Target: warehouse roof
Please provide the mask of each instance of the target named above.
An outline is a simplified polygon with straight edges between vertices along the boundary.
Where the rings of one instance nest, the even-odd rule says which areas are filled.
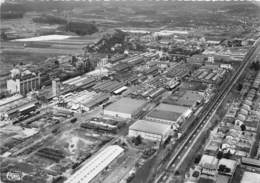
[[[247,172],[244,172],[241,182],[242,183],[258,183],[260,179],[260,174],[256,173],[250,172],[245,171]]]
[[[117,157],[124,151],[124,149],[117,145],[112,145],[107,147],[103,150],[96,156],[89,161],[81,168],[75,173],[67,180],[66,179],[65,183],[87,183],[89,182],[96,176],[105,168]]]
[[[0,106],[0,112],[6,112],[10,113],[14,112],[18,110],[23,106],[25,106],[25,105],[34,103],[35,105],[36,101],[37,100],[32,100],[28,98],[23,98],[19,99],[15,101],[9,103],[2,106]]]
[[[260,160],[253,159],[244,157],[242,157],[242,163],[255,166],[260,167]]]
[[[130,98],[121,98],[121,99],[111,104],[105,108],[105,110],[110,111],[116,111],[116,112],[132,114],[133,113],[141,107],[147,102],[143,100],[139,100]]]
[[[33,102],[31,103],[29,103],[25,105],[20,107],[19,110],[21,112],[22,112],[35,107],[35,103]]]
[[[129,87],[123,86],[113,92],[115,94],[116,94],[120,93],[124,91]]]
[[[201,158],[199,165],[203,167],[204,168],[208,168],[215,169],[213,168],[217,169],[218,161],[218,159],[214,156],[204,154]]]
[[[187,107],[177,105],[173,105],[161,103],[161,104],[156,107],[157,110],[167,111],[179,113],[184,113],[188,111],[190,109]]]
[[[148,117],[156,118],[159,119],[171,121],[175,121],[178,120],[178,119],[181,115],[181,113],[172,112],[168,111],[157,110],[153,110],[152,112],[148,114]]]
[[[12,102],[16,101],[22,98],[23,98],[23,96],[19,94],[15,95],[14,95],[10,97],[4,98],[0,100],[0,106],[5,105]]]
[[[96,97],[89,101],[90,102],[86,104],[86,107],[90,107],[89,108],[93,107],[106,100],[109,99],[110,95],[108,94],[101,94],[97,96]]]
[[[143,132],[155,134],[162,135],[164,135],[170,131],[171,127],[171,125],[165,124],[154,122],[149,121],[145,120],[139,120],[137,121],[128,128],[131,130],[141,131]]]
[[[164,103],[171,104],[175,104],[183,106],[191,106],[195,104],[196,102],[200,102],[203,98],[203,96],[201,92],[189,90],[185,90],[187,91],[181,91],[175,95],[174,96],[170,96],[166,99],[165,99]]]
[[[78,76],[67,80],[62,83],[65,84],[70,84],[68,85],[74,84],[72,83],[80,79],[82,77]]]

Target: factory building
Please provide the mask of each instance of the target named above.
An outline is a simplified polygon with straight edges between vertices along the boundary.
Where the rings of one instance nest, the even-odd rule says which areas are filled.
[[[37,107],[37,101],[28,98],[24,98],[20,96],[22,95],[14,95],[14,96],[4,99],[0,105],[0,121],[6,119],[13,119],[21,115],[26,115],[33,111],[35,111]]]
[[[69,108],[73,110],[80,110],[89,111],[103,103],[109,100],[110,95],[105,93],[101,93],[91,92],[85,90],[78,93],[69,93],[61,97],[63,98],[65,103],[67,103]]]
[[[128,87],[124,86],[122,87],[121,87],[118,89],[114,91],[113,90],[113,94],[118,95],[125,91],[125,89],[126,91]]]
[[[117,55],[115,56],[114,56],[108,59],[108,62],[112,64],[116,64],[115,63],[120,61],[124,59],[126,56],[124,55]]]
[[[173,125],[177,128],[179,123],[180,123],[191,115],[192,111],[190,108],[182,106],[175,105],[171,105],[162,103],[156,107],[153,111],[149,113],[146,117],[147,120],[156,121],[161,123]]]
[[[52,81],[52,92],[54,97],[61,95],[60,94],[60,80],[61,79],[57,78],[53,80]]]
[[[121,98],[121,99],[111,104],[104,109],[104,114],[107,115],[116,117],[127,118],[131,118],[138,114],[143,107],[145,106],[146,102],[147,101],[128,98]]]
[[[101,172],[114,160],[121,154],[124,152],[124,149],[117,145],[112,145],[107,147],[91,159],[67,180],[66,179],[65,183],[87,183],[91,181]]]
[[[103,103],[104,103],[109,100],[110,95],[108,94],[100,94],[96,96],[96,97],[89,101],[89,103],[87,104],[85,109],[88,111],[89,111],[102,104]]]
[[[8,80],[7,81],[7,89],[9,93],[13,94],[17,93],[19,94],[26,95],[28,92],[33,91],[40,89],[41,80],[40,73],[36,74],[29,71],[28,70],[21,73],[18,70],[15,74],[16,69],[11,75],[12,78]]]
[[[92,89],[96,91],[100,91],[112,93],[117,90],[123,87],[126,84],[117,81],[105,80],[104,81],[96,83],[92,88]]]
[[[94,77],[86,76],[88,75],[84,75],[82,76],[78,76],[67,80],[62,83],[63,85],[67,85],[74,86],[76,88],[82,88],[86,89],[94,85],[95,85],[96,79]]]
[[[128,136],[133,137],[141,136],[143,138],[149,140],[161,142],[165,141],[169,135],[171,131],[171,125],[154,122],[145,120],[139,120],[137,121],[129,127],[129,129]]]
[[[174,95],[169,96],[165,99],[164,99],[163,103],[169,104],[182,106],[189,107],[193,109],[195,109],[198,105],[202,103],[204,98],[205,94],[201,92],[189,90],[184,90],[186,91],[178,91],[174,92]]]
[[[7,93],[7,81],[10,77],[9,73],[7,72],[2,72],[1,70],[0,77],[0,97],[6,95]]]

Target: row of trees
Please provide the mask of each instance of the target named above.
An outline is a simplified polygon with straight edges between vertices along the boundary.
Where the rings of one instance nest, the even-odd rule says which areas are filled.
[[[3,3],[3,5],[2,3],[0,7],[1,9],[0,14],[1,14],[0,18],[3,19],[11,19],[22,18],[25,12],[26,12],[26,8],[21,4],[9,3]]]
[[[92,52],[107,53],[107,54],[111,53],[111,51],[115,53],[119,53],[123,54],[125,50],[135,50],[142,51],[146,49],[147,48],[143,45],[135,41],[131,41],[128,36],[128,34],[120,30],[114,30],[116,31],[111,34],[108,34],[102,37],[95,45],[87,46],[86,48],[88,52]]]
[[[257,71],[259,71],[260,69],[260,62],[258,61],[254,61],[256,62],[252,62],[251,66],[250,64],[250,69]]]
[[[38,23],[51,24],[49,25],[56,24],[65,24],[68,22],[65,19],[58,17],[50,15],[41,15],[43,16],[36,17],[32,19],[34,21],[32,22]]]
[[[85,35],[92,34],[99,31],[98,30],[98,29],[94,23],[86,22],[68,22],[67,20],[60,17],[55,16],[51,15],[41,15],[43,16],[36,17],[32,19],[35,23],[40,23],[49,24],[51,25],[56,24],[61,25],[60,29],[63,31],[72,32],[76,33],[78,35]]]
[[[1,19],[14,19],[23,18],[24,12],[1,12],[1,17],[0,15]]]
[[[66,24],[65,29],[66,31],[73,32],[77,34],[82,36],[83,35],[88,35],[98,32],[98,29],[95,24],[91,23],[79,22],[70,22]]]

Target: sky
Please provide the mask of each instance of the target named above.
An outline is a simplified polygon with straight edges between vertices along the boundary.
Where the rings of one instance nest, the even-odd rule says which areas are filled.
[[[192,0],[195,1],[224,1],[222,0]],[[1,4],[6,1],[9,1],[7,0],[0,0],[0,4]],[[260,0],[254,0],[252,1],[257,1],[259,6],[260,4]],[[233,1],[231,0],[226,0],[229,1]],[[171,1],[173,0],[169,0],[167,1]],[[164,1],[166,0],[161,0]],[[19,0],[21,1],[23,0]],[[92,0],[92,1],[93,1],[94,0]],[[128,0],[126,0],[126,1],[127,1]],[[185,1],[186,0],[184,0],[184,1]]]

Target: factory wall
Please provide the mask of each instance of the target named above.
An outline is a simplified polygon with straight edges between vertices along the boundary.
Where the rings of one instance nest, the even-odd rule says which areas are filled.
[[[15,80],[13,79],[7,80],[7,89],[11,94],[18,93],[24,95],[33,90],[36,90],[40,88],[40,75],[38,75],[38,76],[24,80],[16,79]]]
[[[114,111],[106,110],[105,108],[104,113],[105,115],[114,116],[115,117],[128,118],[132,118],[133,116],[133,114],[127,113],[123,113]]]
[[[167,138],[162,136],[162,135],[150,133],[136,130],[132,129],[129,129],[128,136],[132,137],[136,137],[140,135],[142,138],[153,141],[163,141]]]

